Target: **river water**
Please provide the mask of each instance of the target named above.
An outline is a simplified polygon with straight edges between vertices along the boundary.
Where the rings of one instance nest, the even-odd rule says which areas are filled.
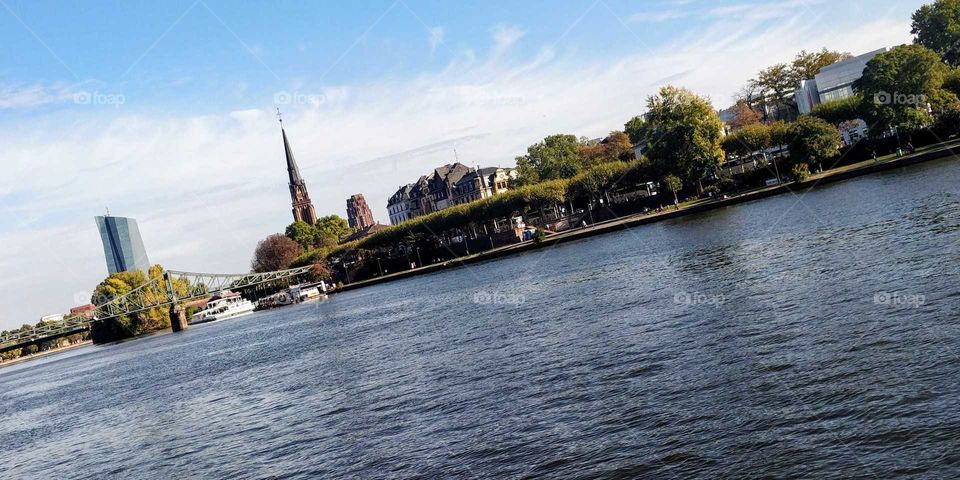
[[[90,347],[0,369],[0,469],[7,478],[120,478],[619,477],[869,477],[956,478],[960,473],[960,278],[960,163],[943,161],[860,178],[798,195],[786,195],[476,265],[336,295],[328,300],[114,345]]]

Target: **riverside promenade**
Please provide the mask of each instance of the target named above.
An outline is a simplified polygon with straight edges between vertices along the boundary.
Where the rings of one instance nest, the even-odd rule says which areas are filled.
[[[935,146],[927,147],[912,155],[883,157],[877,160],[870,160],[831,169],[812,175],[806,180],[750,190],[725,198],[700,200],[680,205],[679,209],[670,208],[658,213],[640,213],[621,217],[583,227],[549,235],[540,242],[528,241],[453,259],[448,261],[386,275],[345,285],[337,291],[346,291],[391,281],[425,274],[548,247],[562,243],[614,232],[638,226],[699,213],[784,194],[809,190],[818,186],[879,172],[939,159],[952,157],[960,159],[960,138]]]

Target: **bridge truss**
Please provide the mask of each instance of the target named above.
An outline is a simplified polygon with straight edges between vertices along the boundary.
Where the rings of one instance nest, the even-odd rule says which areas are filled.
[[[308,266],[288,270],[260,273],[230,274],[216,274],[165,270],[163,277],[154,278],[123,295],[95,302],[92,318],[87,314],[69,316],[60,321],[45,323],[30,330],[0,335],[0,351],[73,334],[89,330],[92,323],[99,321],[208,297],[226,290],[240,289],[266,283],[298,277],[309,272],[312,267]]]

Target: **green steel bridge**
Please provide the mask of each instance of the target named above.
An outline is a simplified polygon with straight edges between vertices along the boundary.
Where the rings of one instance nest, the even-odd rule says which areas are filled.
[[[311,265],[288,270],[262,273],[228,274],[216,274],[174,271],[165,271],[162,277],[154,278],[123,295],[110,298],[96,304],[93,313],[69,316],[60,321],[47,323],[29,330],[0,335],[0,351],[5,351],[90,330],[93,323],[125,315],[129,315],[156,308],[169,307],[171,311],[171,322],[174,332],[188,328],[181,303],[209,297],[225,290],[240,289],[261,284],[297,277],[310,271]]]

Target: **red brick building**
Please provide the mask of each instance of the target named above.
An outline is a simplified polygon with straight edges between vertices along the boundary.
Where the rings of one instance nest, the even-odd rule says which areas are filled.
[[[372,212],[362,194],[356,194],[347,199],[347,218],[350,227],[355,229],[362,230],[372,226],[376,223],[373,218]]]

